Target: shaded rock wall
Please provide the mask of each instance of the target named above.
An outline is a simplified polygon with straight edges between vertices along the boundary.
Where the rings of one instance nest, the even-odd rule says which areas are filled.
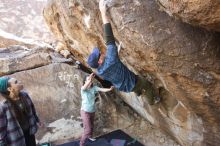
[[[114,33],[118,43],[122,42],[122,47],[120,53],[120,59],[134,72],[147,78],[157,87],[163,87],[162,94],[165,100],[160,104],[150,108],[146,101],[140,97],[136,97],[131,94],[122,94],[124,100],[140,114],[154,124],[166,131],[175,138],[183,145],[219,145],[220,120],[218,114],[220,110],[219,108],[220,86],[219,80],[220,62],[220,34],[193,27],[178,20],[173,19],[163,12],[159,12],[159,7],[155,1],[147,0],[143,1],[137,0],[125,0],[119,1],[113,0],[109,1],[109,10]],[[74,0],[55,0],[49,2],[47,6],[44,10],[44,16],[51,30],[58,38],[64,42],[69,50],[81,61],[85,61],[94,46],[99,46],[104,53],[105,51],[104,42],[102,36],[102,24],[98,7],[98,2],[85,0],[78,1]]]

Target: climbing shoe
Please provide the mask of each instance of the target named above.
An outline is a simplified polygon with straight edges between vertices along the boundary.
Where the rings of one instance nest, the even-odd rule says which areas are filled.
[[[161,97],[160,96],[156,96],[155,98],[154,96],[154,104],[156,104],[160,102],[161,101]]]

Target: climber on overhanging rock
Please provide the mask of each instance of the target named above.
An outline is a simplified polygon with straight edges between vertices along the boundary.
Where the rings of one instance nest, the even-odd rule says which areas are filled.
[[[104,0],[100,0],[99,5],[99,7],[101,14],[104,26],[104,36],[107,47],[107,49],[106,54],[101,54],[100,50],[98,48],[94,48],[93,51],[88,58],[87,62],[91,68],[93,68],[97,70],[97,75],[106,80],[110,81],[114,86],[114,87],[120,91],[127,92],[135,92],[137,96],[141,95],[141,94],[146,97],[148,101],[151,105],[159,102],[162,99],[158,96],[157,96],[152,84],[148,81],[145,79],[141,77],[136,75],[132,72],[121,62],[119,58],[117,49],[118,49],[116,45],[110,22],[106,13],[107,11],[106,4],[108,3]]]

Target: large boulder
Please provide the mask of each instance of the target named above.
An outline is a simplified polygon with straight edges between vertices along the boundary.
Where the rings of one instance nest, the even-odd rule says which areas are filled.
[[[109,10],[114,33],[117,42],[122,44],[120,55],[121,60],[132,70],[136,73],[148,79],[157,87],[161,87],[162,96],[165,98],[160,104],[153,107],[149,106],[145,99],[141,97],[137,97],[132,94],[122,94],[123,99],[134,109],[141,115],[152,123],[163,129],[175,138],[181,145],[219,145],[220,137],[220,120],[218,115],[220,103],[218,99],[220,95],[219,89],[220,89],[219,75],[220,71],[220,34],[193,27],[180,21],[170,17],[165,13],[159,11],[159,7],[155,1],[149,0],[142,1],[138,0],[123,0],[119,1],[113,0],[109,1]],[[99,46],[104,53],[106,51],[103,39],[102,23],[97,1],[93,1],[83,0],[79,1],[75,0],[54,0],[49,2],[43,13],[49,27],[59,40],[63,40],[68,49],[80,60],[85,61],[94,46]]]

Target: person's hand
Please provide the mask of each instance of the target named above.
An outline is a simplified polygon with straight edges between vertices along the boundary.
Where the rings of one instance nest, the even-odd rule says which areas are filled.
[[[93,73],[91,73],[88,78],[87,82],[90,82],[91,83],[95,76],[95,74]]]
[[[90,80],[92,80],[95,76],[94,72],[93,74],[92,72],[89,77]]]
[[[111,86],[110,89],[111,92],[114,88],[114,86]]]
[[[38,122],[37,125],[39,128],[43,128],[44,126],[45,125],[41,122]]]
[[[107,0],[100,0],[99,3],[99,8],[101,13],[104,14],[106,13],[107,7]]]

